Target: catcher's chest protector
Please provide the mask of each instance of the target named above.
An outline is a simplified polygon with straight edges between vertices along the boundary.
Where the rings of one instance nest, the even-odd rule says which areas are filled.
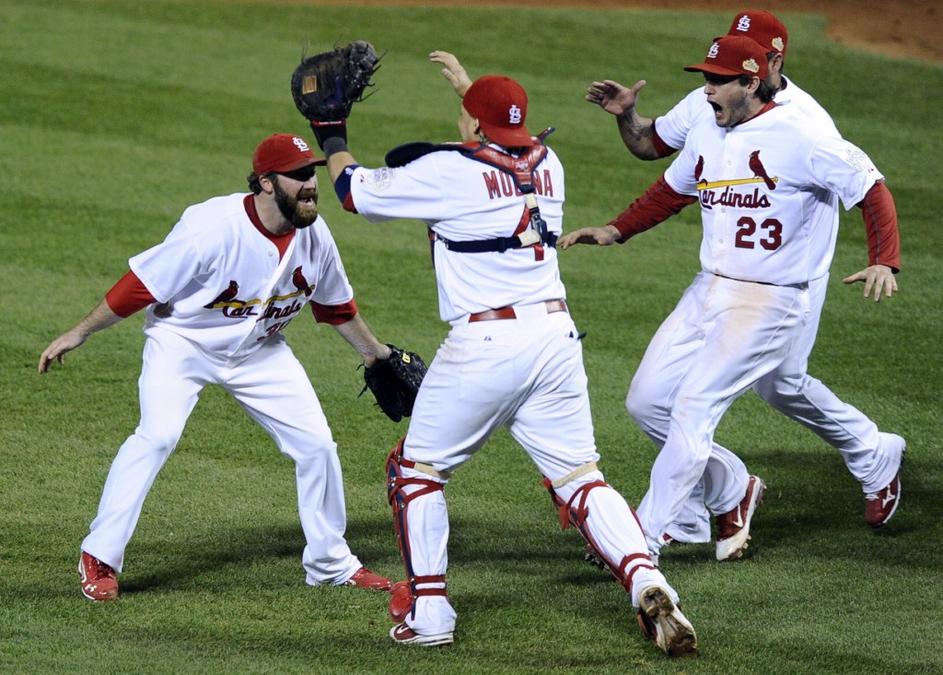
[[[534,181],[535,170],[548,154],[543,141],[554,129],[549,127],[537,137],[538,143],[532,146],[519,156],[515,157],[478,142],[470,142],[462,144],[435,144],[420,142],[401,145],[387,153],[386,162],[389,167],[400,167],[432,152],[445,151],[455,151],[470,159],[486,164],[510,176],[519,194],[525,197],[525,207],[520,221],[511,236],[469,241],[451,241],[429,230],[430,246],[434,262],[434,241],[441,241],[448,250],[463,253],[503,252],[509,249],[535,247],[535,254],[539,260],[543,258],[543,246],[555,247],[557,236],[549,232],[546,223],[540,214],[535,192]]]

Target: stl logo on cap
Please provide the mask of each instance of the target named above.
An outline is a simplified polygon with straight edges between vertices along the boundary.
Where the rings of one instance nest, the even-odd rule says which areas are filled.
[[[707,58],[716,58],[719,53],[719,45],[717,42],[713,42],[707,54]]]
[[[522,119],[521,109],[516,105],[512,104],[509,109],[509,123],[514,124],[520,124]]]
[[[727,35],[744,35],[756,41],[768,51],[774,50],[784,55],[788,39],[786,27],[776,16],[766,10],[751,10],[735,15]]]
[[[294,136],[292,139],[293,144],[297,147],[300,152],[306,152],[310,150],[308,145],[301,137]]]

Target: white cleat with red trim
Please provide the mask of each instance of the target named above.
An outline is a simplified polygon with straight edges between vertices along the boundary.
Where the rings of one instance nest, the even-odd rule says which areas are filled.
[[[762,501],[766,486],[758,476],[751,475],[748,480],[747,490],[741,502],[729,512],[716,517],[717,528],[716,557],[718,561],[732,561],[741,559],[749,545],[751,521],[757,508]]]
[[[396,642],[400,644],[412,644],[425,647],[440,646],[451,644],[454,640],[452,632],[427,635],[422,635],[417,633],[404,622],[394,626],[389,633],[390,637]]]

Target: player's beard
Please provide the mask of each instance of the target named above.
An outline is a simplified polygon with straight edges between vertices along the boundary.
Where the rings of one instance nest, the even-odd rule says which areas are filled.
[[[725,128],[730,128],[735,126],[746,120],[751,116],[750,101],[750,96],[744,92],[741,96],[729,101],[723,111],[723,119],[717,119],[717,125]]]
[[[317,219],[318,213],[317,203],[318,193],[317,188],[302,188],[294,197],[281,188],[280,182],[276,180],[274,184],[275,201],[282,215],[296,228],[302,229],[308,227]],[[311,205],[299,203],[299,199],[310,197],[314,200]]]

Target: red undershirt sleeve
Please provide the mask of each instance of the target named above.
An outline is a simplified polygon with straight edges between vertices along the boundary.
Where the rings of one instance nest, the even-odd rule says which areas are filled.
[[[107,304],[116,315],[125,318],[157,301],[135,274],[130,269],[107,293],[105,297]]]
[[[358,309],[355,300],[352,298],[349,302],[338,305],[325,305],[311,301],[310,305],[315,319],[318,323],[325,323],[333,325],[339,325],[347,322],[353,319],[358,313]]]
[[[616,227],[622,236],[619,243],[623,243],[633,236],[649,229],[681,211],[684,207],[697,201],[696,198],[679,194],[670,187],[662,176],[650,186],[646,192],[615,218],[607,224]]]
[[[659,158],[667,157],[677,151],[677,149],[673,148],[666,144],[664,140],[658,135],[655,123],[653,119],[651,126],[653,146]]]
[[[900,268],[900,238],[895,204],[891,193],[882,180],[881,181],[874,184],[859,204],[867,232],[869,253],[869,265],[881,264],[890,267],[896,274]]]

